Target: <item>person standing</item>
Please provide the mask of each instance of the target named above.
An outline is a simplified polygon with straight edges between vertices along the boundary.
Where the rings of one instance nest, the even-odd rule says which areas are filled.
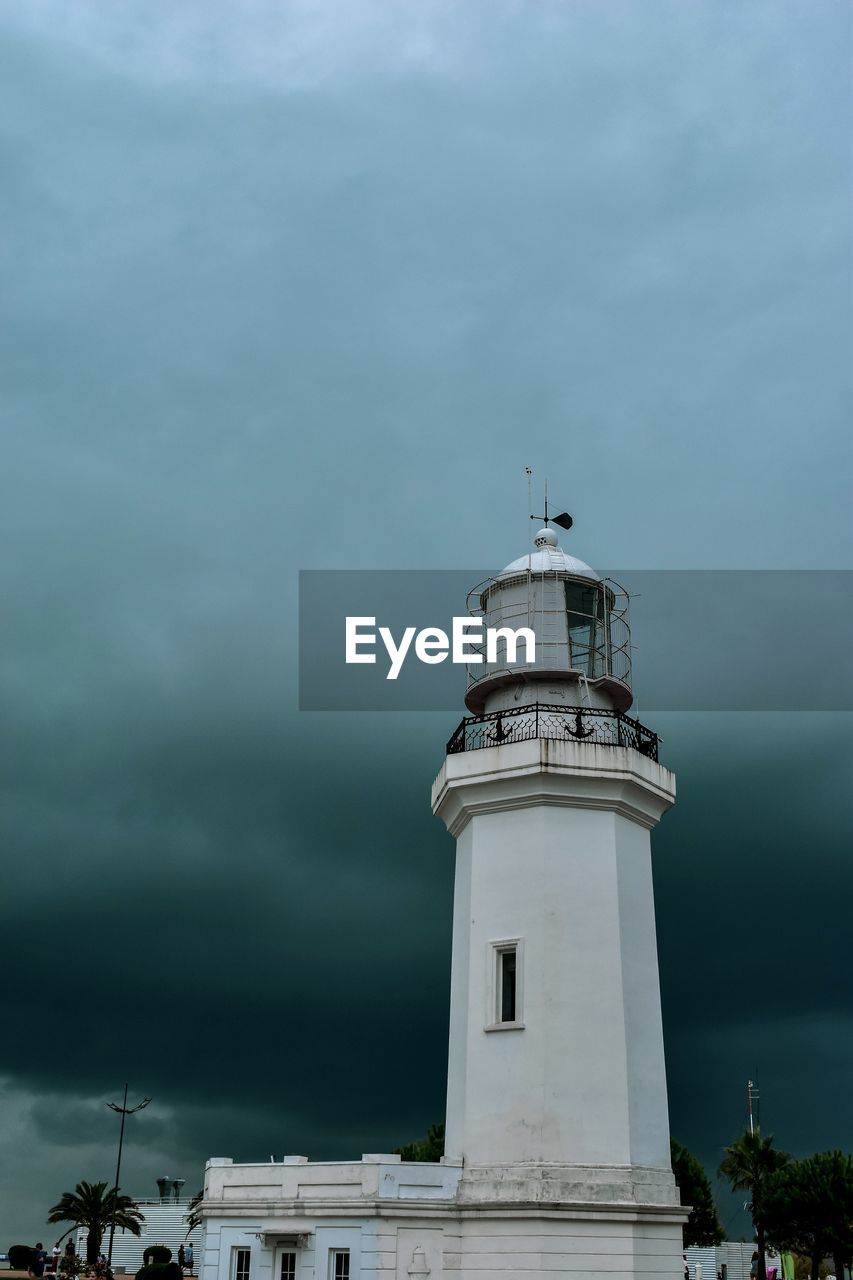
[[[187,1244],[185,1251],[185,1264],[191,1276],[193,1273],[193,1247],[191,1242]]]
[[[42,1242],[38,1242],[35,1247],[36,1252],[31,1265],[31,1274],[35,1277],[39,1278],[44,1276],[48,1256]]]
[[[51,1270],[54,1274],[58,1273],[60,1257],[62,1252],[59,1241],[57,1241],[52,1250]]]
[[[186,1264],[185,1253],[185,1249],[183,1243],[179,1247],[177,1261],[182,1273],[183,1273]]]

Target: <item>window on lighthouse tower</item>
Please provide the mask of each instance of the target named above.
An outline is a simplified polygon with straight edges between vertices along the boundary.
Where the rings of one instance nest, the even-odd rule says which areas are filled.
[[[521,1004],[522,997],[521,978],[521,955],[522,943],[520,939],[508,939],[491,943],[491,981],[490,1008],[486,1023],[487,1031],[523,1027]]]
[[[516,1022],[517,980],[517,955],[516,948],[503,950],[500,955],[501,965],[500,991],[501,997],[500,1022]]]

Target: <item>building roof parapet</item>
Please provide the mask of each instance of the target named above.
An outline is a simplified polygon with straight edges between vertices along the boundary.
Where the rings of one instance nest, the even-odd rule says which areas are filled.
[[[369,1153],[359,1161],[291,1163],[273,1162],[255,1164],[207,1166],[203,1209],[216,1207],[221,1213],[223,1202],[235,1211],[242,1206],[265,1206],[273,1202],[290,1201],[302,1204],[324,1202],[362,1202],[377,1198],[382,1200],[453,1199],[462,1169],[458,1162],[403,1162],[399,1156]]]

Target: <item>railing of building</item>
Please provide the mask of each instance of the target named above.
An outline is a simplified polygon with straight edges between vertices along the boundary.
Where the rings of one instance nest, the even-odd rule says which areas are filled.
[[[562,741],[585,741],[598,745],[632,748],[653,761],[658,762],[659,737],[635,719],[616,710],[598,708],[536,703],[464,718],[447,743],[447,753],[452,754],[526,740],[543,739]]]

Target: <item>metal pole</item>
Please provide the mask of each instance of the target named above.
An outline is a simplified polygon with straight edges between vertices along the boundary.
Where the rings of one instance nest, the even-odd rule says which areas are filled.
[[[748,1107],[749,1129],[750,1134],[754,1135],[755,1129],[753,1109],[754,1089],[754,1083],[752,1079],[748,1079]]]
[[[128,1083],[124,1087],[123,1102],[121,1106],[114,1103],[107,1103],[108,1107],[114,1111],[121,1114],[121,1121],[115,1181],[113,1192],[110,1229],[107,1260],[108,1268],[111,1269],[113,1245],[114,1240],[119,1183],[125,1121],[126,1115],[133,1114],[147,1106],[151,1100],[148,1096],[131,1109],[127,1107]]]
[[[112,1208],[107,1261],[111,1269],[113,1244],[115,1231],[116,1204],[118,1193],[124,1129],[127,1110],[127,1103],[128,1085],[126,1081],[124,1088],[123,1104],[121,1110],[121,1117],[120,1132]]]

